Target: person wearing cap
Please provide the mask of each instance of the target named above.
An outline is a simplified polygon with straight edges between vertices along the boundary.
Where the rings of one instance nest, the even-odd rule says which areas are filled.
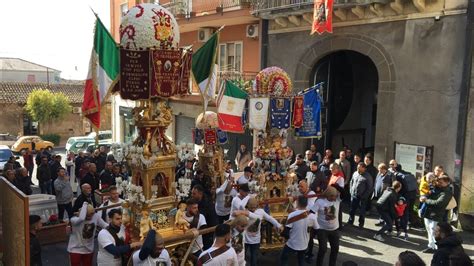
[[[94,237],[96,234],[97,226],[104,228],[108,227],[107,223],[101,219],[100,215],[96,213],[94,207],[86,202],[84,202],[80,210],[79,216],[72,217],[70,220],[72,231],[69,240],[67,249],[70,255],[71,266],[90,266],[92,263],[94,252]]]
[[[231,229],[230,225],[226,224],[219,224],[216,228],[214,233],[215,237],[215,241],[213,245],[208,249],[203,252],[199,257],[197,265],[199,266],[204,265],[215,266],[219,266],[238,265],[238,260],[237,255],[234,248],[228,246],[228,244],[231,240]]]
[[[260,247],[261,239],[261,227],[262,219],[270,223],[277,229],[282,232],[283,226],[274,218],[270,215],[266,213],[263,209],[259,208],[258,201],[256,198],[253,197],[248,200],[247,206],[247,210],[238,210],[233,213],[234,216],[239,217],[243,215],[249,218],[248,222],[248,226],[245,231],[244,236],[245,247],[246,261],[248,265],[255,266],[258,264],[258,255]]]
[[[295,171],[294,172],[297,174],[298,180],[301,180],[305,178],[307,174],[310,169],[304,160],[304,156],[302,154],[298,154],[297,153],[295,162],[291,165],[290,164],[290,169]]]
[[[317,258],[316,265],[324,265],[324,259],[327,248],[327,244],[329,240],[331,251],[329,261],[329,265],[336,265],[339,248],[340,233],[338,229],[339,225],[338,218],[341,200],[340,199],[338,190],[332,186],[330,186],[323,192],[322,197],[317,199],[311,210],[317,216],[317,227],[316,234],[318,239],[319,247]]]
[[[248,165],[252,160],[252,156],[251,152],[247,150],[247,147],[243,144],[239,146],[241,147],[240,148],[236,155],[235,162],[238,171],[242,171],[244,168],[248,166]]]
[[[243,184],[239,185],[239,191],[238,195],[234,197],[231,204],[231,208],[230,213],[234,214],[233,213],[238,210],[245,210],[245,208],[250,198],[249,194],[250,190],[247,182]],[[230,219],[233,219],[233,216],[231,216]]]
[[[244,168],[244,175],[240,176],[237,181],[237,183],[238,185],[245,184],[249,183],[251,181],[253,173],[253,171],[251,167],[248,166]]]
[[[247,217],[243,215],[238,215],[232,220],[230,224],[231,226],[231,239],[230,246],[233,247],[237,255],[238,261],[238,265],[240,266],[244,266],[246,263],[245,258],[246,256],[244,246],[244,234],[245,230],[247,227],[249,222]]]
[[[132,257],[133,263],[134,266],[172,266],[170,256],[167,250],[165,249],[164,240],[160,234],[153,229],[151,229],[148,233],[142,246],[141,249],[135,252]]]
[[[37,215],[30,215],[29,218],[29,222],[30,232],[29,231],[30,238],[30,265],[33,266],[42,266],[41,246],[37,236],[38,231],[40,231],[42,227],[42,224],[41,217]]]
[[[229,219],[231,208],[232,199],[238,194],[233,188],[232,190],[233,179],[232,175],[228,175],[224,182],[220,187],[216,189],[215,204],[215,210],[217,215],[218,223],[220,224]]]

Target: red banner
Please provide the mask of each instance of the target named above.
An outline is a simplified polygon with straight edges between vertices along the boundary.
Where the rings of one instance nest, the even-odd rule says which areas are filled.
[[[179,95],[185,95],[190,93],[190,73],[192,61],[192,54],[193,54],[191,49],[182,49],[182,58],[181,67],[180,84],[177,93]]]
[[[295,96],[293,99],[293,120],[292,118],[294,128],[301,128],[303,124],[304,110],[304,100],[303,96]]]
[[[155,96],[160,97],[167,98],[175,95],[178,89],[181,72],[181,50],[152,50],[152,61],[153,67],[152,84],[151,97]]]
[[[205,144],[208,145],[216,145],[217,143],[217,136],[216,129],[205,129],[204,134]]]
[[[316,32],[319,34],[326,32],[332,33],[332,22],[333,4],[333,0],[314,0],[314,6],[313,21],[311,34],[314,34]]]

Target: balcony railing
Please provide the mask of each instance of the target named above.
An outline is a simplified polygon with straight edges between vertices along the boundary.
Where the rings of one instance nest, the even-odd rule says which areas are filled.
[[[167,8],[176,16],[189,18],[193,16],[198,16],[208,14],[220,13],[224,12],[229,9],[238,8],[250,8],[252,0],[171,0],[170,2],[164,5]]]
[[[255,11],[259,12],[264,11],[262,12],[269,11],[278,10],[295,8],[310,7],[314,5],[314,0],[252,0],[252,10]]]

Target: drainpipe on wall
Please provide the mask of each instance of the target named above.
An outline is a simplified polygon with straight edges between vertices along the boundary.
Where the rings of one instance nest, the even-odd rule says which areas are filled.
[[[455,150],[456,157],[454,171],[455,189],[454,194],[458,203],[460,203],[460,198],[462,183],[462,177],[464,161],[465,145],[467,122],[469,111],[469,102],[471,83],[471,73],[473,56],[474,42],[473,44],[474,34],[474,0],[469,0],[468,4],[467,13],[466,38],[465,39],[465,52],[460,92],[459,112],[458,119],[458,127]]]
[[[262,18],[261,23],[261,39],[260,58],[260,68],[263,69],[267,67],[268,51],[268,20]]]

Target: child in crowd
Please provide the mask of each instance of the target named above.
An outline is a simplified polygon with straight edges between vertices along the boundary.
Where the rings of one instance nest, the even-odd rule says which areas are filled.
[[[425,202],[421,202],[428,197],[427,196],[433,193],[434,193],[435,188],[434,183],[435,177],[434,173],[430,172],[424,177],[422,177],[420,184],[419,190],[420,192],[420,204],[418,212],[419,217],[422,218],[427,208],[427,204]]]
[[[396,217],[395,221],[397,232],[397,237],[400,237],[402,226],[405,234],[404,237],[406,241],[408,239],[407,226],[405,226],[401,225],[406,207],[407,207],[406,199],[404,197],[400,197],[398,200],[396,206],[395,204]]]

